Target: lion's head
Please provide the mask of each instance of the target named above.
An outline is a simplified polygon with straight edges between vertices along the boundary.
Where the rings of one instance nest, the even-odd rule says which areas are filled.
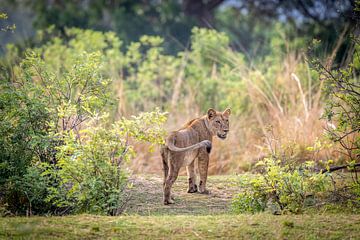
[[[229,116],[231,112],[232,111],[228,108],[223,112],[218,112],[211,108],[207,111],[207,116],[209,124],[209,129],[212,134],[215,135],[221,139],[225,139],[227,136],[228,131],[229,133]]]

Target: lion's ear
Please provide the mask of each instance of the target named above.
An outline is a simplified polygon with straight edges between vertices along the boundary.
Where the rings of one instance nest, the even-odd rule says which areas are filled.
[[[223,116],[227,118],[228,118],[231,113],[231,112],[230,108],[228,108],[223,112]]]
[[[209,110],[208,108],[207,114],[209,119],[211,119],[216,116],[216,111],[214,109],[210,108]]]

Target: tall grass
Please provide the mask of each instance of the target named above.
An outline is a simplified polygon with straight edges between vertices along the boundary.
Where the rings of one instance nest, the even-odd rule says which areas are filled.
[[[273,61],[276,66],[261,67],[257,68],[247,66],[240,60],[236,59],[236,54],[229,49],[227,53],[235,67],[229,70],[238,81],[243,83],[243,89],[231,89],[225,94],[232,95],[228,103],[230,107],[239,105],[238,101],[246,101],[246,109],[234,109],[230,122],[230,133],[228,138],[224,141],[215,138],[210,160],[209,174],[223,174],[250,170],[256,162],[275,151],[286,156],[289,160],[302,162],[308,160],[325,161],[331,159],[338,159],[340,156],[335,146],[329,143],[324,136],[324,130],[327,123],[321,118],[323,110],[323,98],[321,90],[321,84],[316,73],[311,70],[303,53],[288,52],[280,62]],[[181,107],[173,106],[169,110],[169,118],[166,126],[167,130],[175,130],[191,119],[205,114],[206,110],[201,108],[190,91],[189,94],[179,100]],[[139,154],[132,166],[135,172],[149,172],[156,173],[161,171],[160,157],[157,151],[148,153],[145,145],[137,146]],[[222,85],[224,76],[216,75],[213,67],[210,74],[219,84],[220,89]]]

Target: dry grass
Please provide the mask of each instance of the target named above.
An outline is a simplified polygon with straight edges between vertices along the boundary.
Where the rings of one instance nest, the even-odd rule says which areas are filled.
[[[329,144],[324,137],[326,121],[321,118],[323,110],[324,100],[321,96],[321,85],[308,66],[303,55],[289,53],[285,57],[281,66],[270,77],[267,73],[257,69],[241,67],[233,70],[239,77],[239,81],[245,81],[246,88],[240,91],[236,90],[235,94],[246,94],[249,101],[248,111],[243,113],[233,111],[230,121],[230,135],[225,141],[214,139],[214,145],[210,160],[209,173],[214,174],[238,173],[250,170],[256,161],[269,154],[271,144],[276,145],[279,151],[298,161],[338,159],[342,157],[337,151],[338,146]],[[187,98],[181,99],[183,106],[170,112],[166,127],[169,131],[177,129],[189,120],[204,114],[206,110],[200,110],[195,101],[193,96],[189,95]],[[153,152],[148,152],[148,146],[139,143],[136,148],[138,156],[131,164],[131,168],[137,173],[161,173],[162,166],[158,149]],[[306,149],[314,145],[316,141],[320,142],[324,145],[315,153]],[[270,128],[272,136],[271,143],[268,142]],[[222,79],[215,74],[214,78]],[[231,61],[237,61],[234,57]]]

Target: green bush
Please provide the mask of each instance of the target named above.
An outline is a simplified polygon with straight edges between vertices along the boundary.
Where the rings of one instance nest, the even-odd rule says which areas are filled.
[[[11,66],[11,71],[6,71],[1,76],[0,91],[0,119],[2,123],[0,127],[0,174],[1,205],[16,214],[64,213],[69,211],[84,212],[98,212],[117,215],[123,197],[122,193],[126,185],[127,175],[120,164],[112,162],[124,150],[122,158],[130,159],[133,151],[127,140],[132,136],[135,140],[157,143],[162,141],[163,130],[160,125],[166,118],[164,114],[155,111],[129,120],[125,118],[113,124],[113,116],[105,122],[97,117],[111,108],[114,98],[110,87],[112,83],[105,73],[112,70],[110,66],[114,66],[116,62],[123,61],[119,48],[121,43],[112,33],[104,34],[97,32],[69,28],[68,32],[71,39],[66,43],[56,37],[42,47],[28,50],[18,65]],[[77,175],[73,175],[72,169],[78,170]],[[101,168],[100,173],[91,168]],[[82,179],[81,184],[74,179]],[[74,155],[78,161],[73,161]]]
[[[263,183],[252,177],[254,176],[244,174],[242,177],[241,175],[240,184],[243,188],[244,186],[245,191],[239,193],[233,198],[232,205],[232,210],[236,213],[246,213],[248,212],[253,213],[263,211],[267,208],[266,207],[267,193],[263,189]]]
[[[67,209],[72,212],[82,213],[83,212],[103,214],[117,215],[121,213],[126,202],[127,197],[124,191],[128,188],[128,176],[129,172],[123,167],[124,162],[129,161],[135,154],[129,138],[141,141],[146,141],[155,144],[163,143],[164,132],[160,126],[167,120],[165,114],[158,111],[148,113],[144,113],[130,119],[123,119],[113,124],[109,127],[107,126],[106,116],[93,118],[88,124],[86,128],[78,133],[74,131],[70,131],[62,136],[64,143],[57,148],[58,152],[56,157],[58,161],[55,165],[47,164],[42,165],[45,171],[41,175],[54,178],[60,180],[57,186],[48,186],[49,194],[46,201],[56,204],[59,207]]]
[[[318,173],[313,171],[314,162],[308,162],[299,166],[292,166],[289,164],[283,164],[278,160],[272,158],[268,158],[256,164],[261,168],[261,174],[248,178],[249,177],[241,178],[240,185],[245,189],[234,198],[232,206],[235,212],[253,212],[264,211],[267,207],[275,214],[287,212],[298,213],[302,212],[308,204],[313,204],[319,194],[323,192],[329,187],[330,179],[327,174]]]
[[[314,53],[320,42],[314,40],[314,46],[309,53],[311,59],[312,67],[318,74],[320,79],[323,80],[324,85],[322,90],[326,98],[325,110],[322,117],[328,121],[327,132],[329,138],[335,142],[339,142],[341,146],[346,152],[347,157],[355,163],[360,154],[360,108],[358,107],[360,102],[360,86],[358,74],[360,70],[360,58],[358,52],[360,49],[360,38],[356,36],[353,40],[354,49],[355,53],[349,52],[352,54],[347,58],[351,61],[347,65],[340,68],[335,68],[333,69],[329,61],[326,66],[318,59],[314,57]]]
[[[360,204],[359,197],[360,180],[357,173],[359,166],[356,167],[355,164],[360,164],[359,160],[360,154],[360,81],[359,77],[360,65],[360,58],[359,54],[360,46],[360,38],[355,36],[352,40],[353,42],[354,52],[350,51],[349,59],[349,63],[340,68],[333,68],[329,64],[324,66],[320,60],[315,58],[313,52],[310,52],[312,59],[311,61],[313,69],[317,72],[324,83],[323,90],[324,94],[327,98],[325,105],[325,110],[322,116],[327,122],[326,133],[328,138],[334,142],[339,143],[340,148],[339,152],[344,156],[347,162],[347,168],[350,172],[353,181],[350,187],[353,191],[354,196]],[[319,42],[314,41],[315,45],[312,51],[317,49]]]
[[[33,88],[23,87],[27,84],[21,81],[13,84],[2,78],[6,75],[1,75],[0,88],[0,183],[0,195],[2,204],[6,204],[6,208],[13,213],[25,214],[26,210],[31,213],[30,207],[32,196],[28,196],[32,192],[31,188],[24,191],[26,183],[30,177],[37,178],[34,169],[29,169],[34,159],[41,161],[51,161],[53,157],[52,147],[54,144],[48,136],[47,132],[49,128],[49,112],[46,104],[33,97]],[[35,212],[43,210],[37,209],[34,202],[32,209]],[[44,213],[48,210],[43,207]],[[38,181],[32,181],[35,185]]]
[[[52,183],[47,176],[43,176],[40,168],[36,165],[27,168],[25,173],[22,177],[18,177],[15,181],[14,187],[14,191],[18,193],[22,203],[14,212],[19,214],[25,211],[27,215],[40,214],[44,214],[51,213],[56,210],[56,206],[51,203],[46,201],[47,195],[48,195],[47,186]],[[7,202],[12,202],[8,200]]]
[[[20,186],[26,185],[26,174],[32,170],[28,169],[38,162],[56,163],[56,146],[63,144],[61,139],[55,135],[58,133],[70,130],[80,131],[82,123],[102,109],[111,100],[108,89],[109,81],[100,75],[100,55],[96,53],[83,53],[76,58],[72,67],[62,68],[61,75],[57,74],[48,62],[42,57],[34,52],[29,51],[21,62],[19,66],[14,66],[14,75],[11,79],[5,75],[1,82],[0,107],[1,114],[0,139],[1,160],[0,167],[0,186],[5,198],[12,201],[7,201],[9,208],[17,212],[24,212],[20,209],[26,209],[22,205],[29,205],[31,201],[23,201],[24,191]]]

